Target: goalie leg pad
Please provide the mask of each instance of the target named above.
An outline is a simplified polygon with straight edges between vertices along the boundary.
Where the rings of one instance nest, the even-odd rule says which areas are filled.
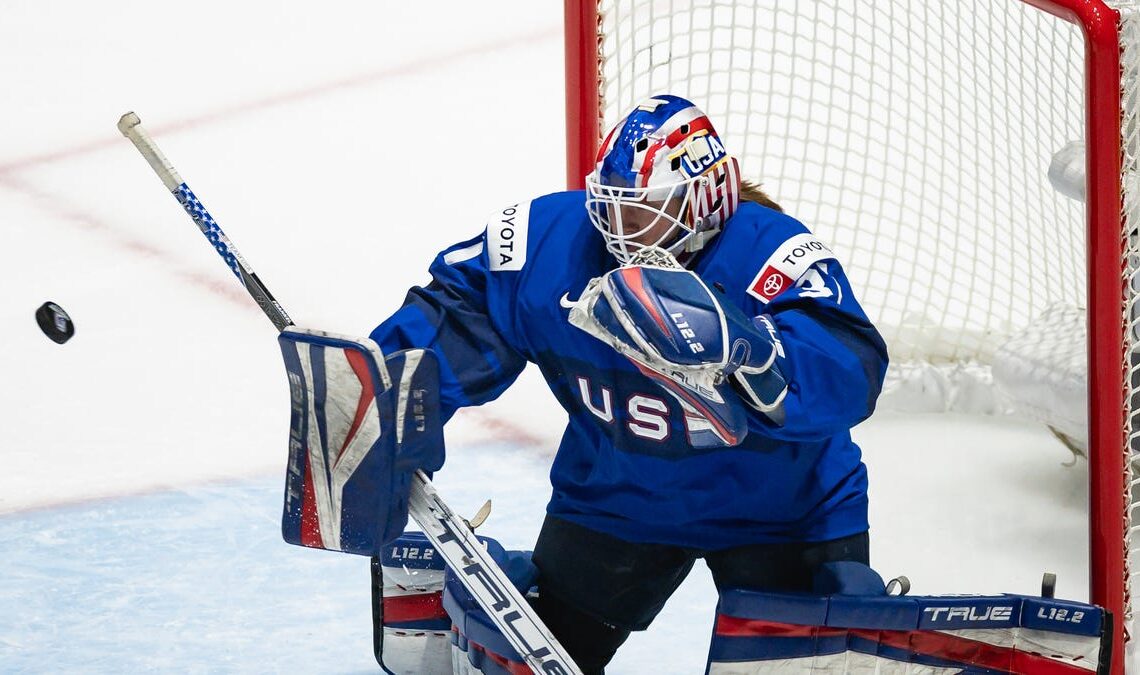
[[[1101,608],[1077,602],[1008,594],[989,596],[887,596],[884,592],[850,595],[841,590],[823,596],[730,589],[721,590],[706,673],[713,675],[732,673],[839,672],[912,672],[917,663],[936,672],[1069,673],[1096,673],[1109,656],[1110,616]]]
[[[385,672],[403,675],[452,675],[452,622],[443,607],[442,598],[446,567],[443,559],[422,532],[407,532],[384,547],[383,555],[372,560],[373,642],[375,658]]]
[[[378,555],[384,543],[399,536],[408,520],[407,500],[414,469],[436,470],[443,464],[443,448],[434,357],[429,351],[398,352],[386,364],[377,344],[369,339],[334,335],[320,331],[288,327],[278,337],[289,380],[291,400],[289,456],[282,524],[283,539],[292,544],[372,556]]]
[[[386,672],[404,675],[452,675],[456,673],[477,673],[494,674],[531,672],[530,668],[502,633],[423,533],[408,532],[386,546],[381,557],[372,559],[374,650],[378,662]],[[538,572],[528,551],[507,551],[495,539],[479,536],[479,540],[516,589],[525,594],[533,591]]]

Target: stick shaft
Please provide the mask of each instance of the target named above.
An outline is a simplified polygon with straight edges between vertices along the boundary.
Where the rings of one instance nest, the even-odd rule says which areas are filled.
[[[174,196],[265,314],[279,331],[294,324],[288,314],[272,295],[190,188],[185,183],[143,127],[136,113],[130,112],[122,116],[117,127],[136,147],[166,187]]]
[[[424,472],[417,470],[409,497],[409,514],[418,524],[507,639],[536,673],[580,675],[580,670],[491,558],[464,521],[445,504]],[[257,303],[279,331],[294,324],[283,307],[277,302],[141,125],[139,117],[132,112],[122,116],[117,127],[136,147],[167,188],[175,197]]]
[[[535,673],[549,674],[582,675],[577,665],[494,561],[466,523],[445,504],[426,475],[418,470],[413,478],[409,502],[409,513],[419,524],[436,549],[512,646]]]

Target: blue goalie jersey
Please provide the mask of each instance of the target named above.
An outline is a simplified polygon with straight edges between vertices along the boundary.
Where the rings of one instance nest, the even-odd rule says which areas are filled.
[[[747,437],[737,446],[696,451],[687,441],[686,417],[679,403],[612,348],[569,324],[563,298],[577,299],[589,281],[618,266],[587,217],[583,191],[552,194],[506,208],[492,217],[482,235],[444,250],[431,265],[432,283],[410,290],[404,305],[370,335],[385,352],[424,346],[435,350],[440,359],[441,399],[445,420],[460,407],[484,404],[502,394],[529,361],[536,364],[569,417],[551,472],[553,491],[547,513],[629,541],[668,544],[711,550],[758,543],[830,540],[867,530],[867,472],[848,430],[872,413],[887,364],[886,346],[859,305],[840,266],[830,250],[793,217],[744,201],[723,230],[686,265],[751,317],[766,313],[779,329],[778,364],[790,383],[780,424],[751,409]]]

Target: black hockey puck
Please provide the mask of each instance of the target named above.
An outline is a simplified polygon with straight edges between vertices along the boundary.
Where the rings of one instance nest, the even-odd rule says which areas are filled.
[[[62,344],[68,341],[75,333],[74,325],[68,314],[57,304],[49,301],[40,306],[35,313],[36,322],[47,337],[58,344]]]

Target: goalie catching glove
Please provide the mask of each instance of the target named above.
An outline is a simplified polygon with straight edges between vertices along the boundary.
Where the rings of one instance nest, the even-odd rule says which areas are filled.
[[[666,251],[651,248],[640,251],[629,264],[590,281],[578,301],[570,303],[569,323],[610,345],[633,362],[641,372],[655,381],[681,403],[687,416],[690,444],[698,448],[738,445],[747,434],[747,415],[741,400],[779,425],[783,418],[782,404],[788,383],[774,362],[780,346],[775,326],[766,316],[750,319],[731,303],[722,303],[696,274],[684,268]]]

